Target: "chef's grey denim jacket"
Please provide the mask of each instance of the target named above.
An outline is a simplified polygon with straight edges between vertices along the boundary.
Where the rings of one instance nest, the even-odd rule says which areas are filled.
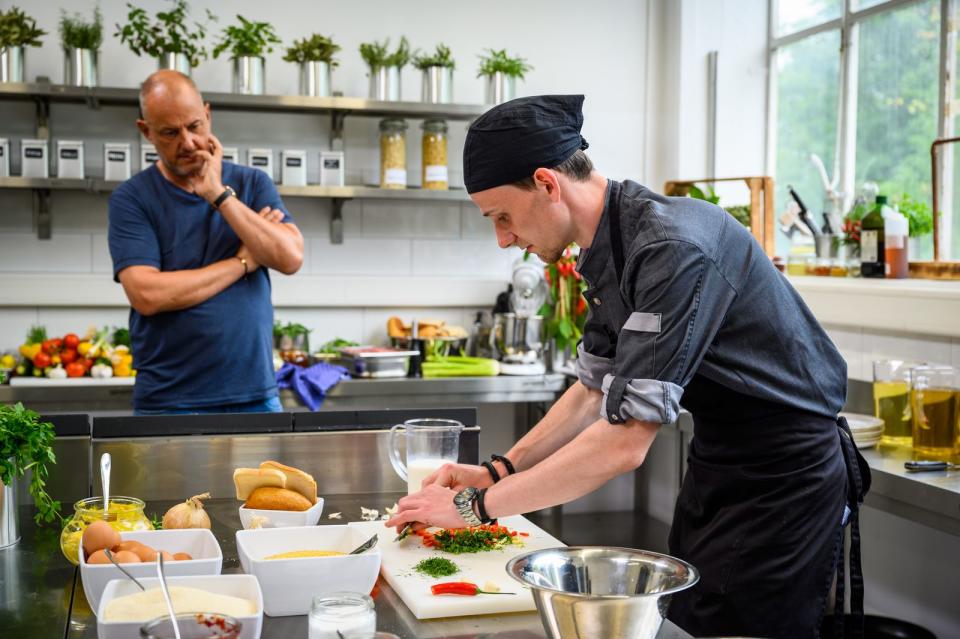
[[[664,424],[676,421],[684,388],[696,373],[740,393],[833,418],[844,404],[846,391],[846,363],[795,289],[773,265],[748,230],[718,206],[700,200],[662,196],[628,180],[620,185],[619,210],[625,265],[622,281],[617,282],[607,216],[611,214],[611,190],[608,184],[606,206],[591,246],[580,253],[577,268],[589,286],[585,294],[589,309],[577,361],[578,378],[585,386],[603,391],[602,416],[613,424],[632,419]]]

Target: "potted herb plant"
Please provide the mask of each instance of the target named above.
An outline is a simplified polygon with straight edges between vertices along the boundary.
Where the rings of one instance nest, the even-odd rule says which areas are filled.
[[[331,70],[338,65],[338,61],[334,58],[334,54],[339,51],[341,47],[333,42],[332,38],[318,34],[313,34],[308,38],[293,41],[292,46],[288,47],[284,56],[284,61],[298,63],[300,80],[299,85],[301,95],[309,96],[326,97],[331,95]]]
[[[45,484],[49,471],[48,467],[57,463],[52,447],[55,436],[53,424],[41,422],[35,412],[25,409],[21,402],[14,405],[0,405],[0,489],[3,493],[0,502],[0,521],[8,522],[0,528],[0,548],[14,544],[19,540],[18,511],[16,500],[18,479],[24,476],[27,471],[31,471],[29,494],[33,497],[37,511],[35,517],[37,523],[54,521],[58,514],[60,505],[46,491]]]
[[[488,55],[480,55],[480,64],[477,77],[487,77],[486,94],[486,104],[497,104],[511,100],[516,97],[516,78],[523,79],[528,71],[534,68],[522,58],[509,56],[505,49],[499,50],[488,49]]]
[[[93,20],[88,22],[79,13],[69,14],[62,9],[59,25],[59,31],[65,55],[64,74],[64,83],[68,85],[93,87],[99,85],[100,75],[98,60],[99,49],[102,43],[102,16],[98,5],[93,11]]]
[[[0,11],[0,82],[25,82],[25,47],[38,47],[42,44],[40,38],[47,33],[38,28],[34,19],[28,16],[17,7],[13,6],[7,11]]]
[[[549,354],[547,361],[552,370],[564,365],[566,361],[575,356],[577,344],[581,338],[587,314],[587,305],[582,293],[588,288],[576,269],[577,256],[573,252],[573,244],[565,249],[561,258],[556,263],[545,265],[545,275],[550,292],[549,298],[538,313],[544,317],[544,338],[548,345]]]
[[[213,57],[217,58],[225,51],[229,51],[234,62],[233,79],[233,91],[237,93],[259,95],[265,93],[265,61],[262,55],[273,51],[272,45],[282,42],[269,23],[251,21],[238,14],[239,24],[227,26],[222,32],[221,39],[213,48]]]
[[[455,67],[455,62],[452,57],[450,49],[441,42],[432,55],[416,53],[412,60],[414,66],[422,72],[422,101],[430,103],[451,103],[453,99],[453,71]]]
[[[146,54],[158,60],[158,69],[173,69],[188,75],[208,54],[203,42],[206,37],[207,28],[205,24],[194,21],[192,27],[187,24],[189,6],[185,0],[172,0],[173,5],[169,11],[158,11],[152,20],[145,10],[128,3],[127,23],[122,26],[118,23],[115,35],[137,55]],[[215,16],[207,9],[207,21],[216,21]]]
[[[392,53],[388,53],[389,39],[382,42],[362,43],[359,48],[361,56],[369,67],[370,87],[370,99],[378,100],[397,101],[401,100],[401,71],[404,66],[409,63],[411,56],[407,39],[403,36],[397,49]]]
[[[933,219],[931,209],[925,201],[915,199],[908,193],[902,193],[899,198],[894,198],[894,204],[898,211],[907,218],[909,228],[908,253],[909,259],[915,261],[933,259],[933,242],[925,237],[933,233]]]

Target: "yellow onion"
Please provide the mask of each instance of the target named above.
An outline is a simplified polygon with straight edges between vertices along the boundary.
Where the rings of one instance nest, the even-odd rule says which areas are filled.
[[[210,498],[210,493],[203,493],[192,497],[172,507],[164,514],[162,522],[164,529],[211,529],[211,521],[202,504],[202,500]]]

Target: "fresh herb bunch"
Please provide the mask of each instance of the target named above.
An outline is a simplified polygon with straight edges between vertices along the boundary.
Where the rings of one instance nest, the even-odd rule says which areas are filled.
[[[233,25],[227,26],[222,32],[221,39],[213,49],[213,57],[218,58],[220,54],[229,49],[233,58],[246,57],[259,57],[274,50],[272,45],[282,42],[275,32],[273,26],[268,23],[250,21],[238,14],[239,26]]]
[[[371,69],[375,69],[385,67],[396,67],[401,68],[409,63],[411,55],[408,40],[404,37],[402,37],[397,49],[392,54],[388,53],[389,43],[389,38],[382,42],[362,43],[359,48],[361,56]]]
[[[460,568],[451,560],[441,557],[432,557],[421,561],[413,567],[413,570],[426,576],[437,578],[452,575],[460,571]]]
[[[102,16],[99,6],[95,6],[93,14],[93,22],[87,22],[79,13],[69,14],[61,8],[61,17],[59,23],[59,31],[63,47],[69,49],[81,49],[98,50],[102,43]]]
[[[455,65],[450,48],[442,43],[437,45],[434,55],[422,54],[418,51],[412,58],[412,62],[413,66],[420,70],[425,70],[430,67],[442,67],[454,69]]]
[[[302,335],[308,335],[312,330],[301,324],[297,323],[290,323],[284,324],[277,320],[274,323],[273,333],[275,338],[285,336],[293,338]]]
[[[500,526],[479,526],[474,527],[455,529],[445,529],[433,534],[433,544],[440,550],[454,554],[459,554],[498,550],[513,543],[514,537],[506,527]]]
[[[45,488],[49,465],[57,464],[52,446],[55,436],[54,426],[47,422],[40,422],[38,414],[27,409],[20,402],[13,406],[7,405],[0,406],[0,481],[5,485],[11,485],[14,479],[23,476],[28,470],[32,471],[29,488],[29,492],[35,502],[37,510],[35,520],[39,526],[42,522],[51,522],[59,516],[60,503],[52,499]]]
[[[283,60],[289,62],[301,63],[310,62],[327,62],[331,68],[338,66],[339,62],[333,58],[334,54],[340,51],[341,47],[333,42],[332,38],[318,34],[313,34],[308,38],[294,41],[291,47],[287,48]]]
[[[196,67],[208,54],[203,42],[207,33],[207,26],[193,20],[193,31],[187,26],[189,8],[186,0],[172,0],[174,6],[168,11],[157,12],[152,22],[146,11],[129,3],[128,23],[123,26],[116,24],[117,32],[113,35],[129,46],[132,52],[139,56],[143,53],[156,58],[168,53],[183,54],[188,58],[191,67]],[[208,21],[216,21],[216,17],[208,9],[206,13]]]
[[[559,353],[569,347],[574,352],[581,337],[587,314],[587,306],[583,294],[587,286],[576,269],[576,259],[571,246],[565,249],[559,261],[545,267],[545,276],[550,292],[550,298],[540,309],[539,314],[545,317],[545,335],[547,339],[554,339]]]
[[[47,340],[47,332],[45,327],[34,325],[28,331],[25,344],[39,344]]]
[[[337,337],[323,344],[319,347],[318,352],[323,353],[335,354],[339,353],[338,349],[346,347],[358,346],[359,344],[356,342]]]
[[[932,212],[926,202],[914,199],[907,193],[903,193],[895,202],[900,213],[904,215],[908,220],[910,237],[919,237],[933,232],[933,221]]]
[[[477,77],[490,76],[498,72],[508,76],[515,77],[524,78],[526,73],[534,68],[523,58],[517,57],[513,58],[508,55],[505,49],[498,50],[488,49],[488,55],[484,56],[480,55],[480,64]]]
[[[0,11],[0,49],[10,47],[39,47],[42,43],[40,38],[48,33],[37,27],[35,19],[29,17],[17,7],[13,6],[7,12]]]

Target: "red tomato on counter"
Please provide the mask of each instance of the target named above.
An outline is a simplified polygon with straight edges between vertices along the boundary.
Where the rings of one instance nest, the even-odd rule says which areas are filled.
[[[60,353],[61,361],[64,365],[66,365],[76,361],[78,357],[77,350],[64,350]]]
[[[60,351],[62,347],[63,343],[60,338],[52,338],[42,342],[42,352],[48,355],[53,355]]]
[[[69,350],[76,350],[80,342],[79,338],[76,334],[70,333],[63,336],[63,348]]]
[[[67,364],[65,368],[68,377],[71,378],[82,377],[86,374],[87,370],[81,362],[77,361],[74,361]]]
[[[52,362],[50,355],[45,352],[41,351],[34,356],[33,361],[34,366],[39,369],[43,369],[49,367]]]

